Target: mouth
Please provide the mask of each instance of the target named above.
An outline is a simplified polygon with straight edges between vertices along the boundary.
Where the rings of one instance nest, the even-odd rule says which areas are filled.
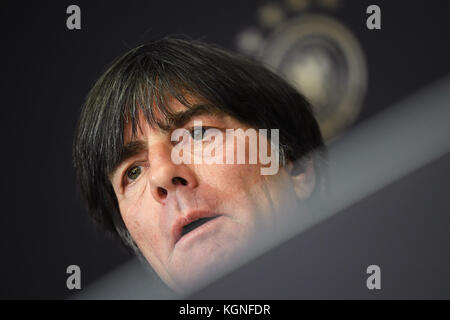
[[[214,215],[216,216],[205,217],[199,218],[187,224],[182,227],[181,232],[177,240],[177,242],[186,235],[211,221],[221,216],[219,215]]]

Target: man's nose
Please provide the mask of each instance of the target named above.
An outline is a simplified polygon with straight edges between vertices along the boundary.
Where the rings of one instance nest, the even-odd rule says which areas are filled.
[[[171,158],[171,147],[162,143],[161,144],[150,146],[151,151],[149,152],[150,174],[150,178],[151,192],[154,199],[161,204],[165,204],[165,202],[170,193],[175,192],[179,188],[195,188],[198,184],[195,174],[191,168],[185,164],[175,164]]]

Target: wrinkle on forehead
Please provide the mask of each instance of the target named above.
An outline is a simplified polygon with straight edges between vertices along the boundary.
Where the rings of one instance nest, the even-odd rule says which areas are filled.
[[[191,94],[185,94],[183,102],[172,96],[167,97],[164,101],[160,101],[163,105],[158,104],[154,101],[153,101],[151,110],[139,104],[135,110],[134,116],[130,116],[133,110],[129,110],[128,114],[123,121],[124,125],[123,126],[124,130],[123,135],[123,145],[146,134],[147,126],[154,129],[162,130],[170,126],[170,118],[176,113],[190,108],[201,100]]]

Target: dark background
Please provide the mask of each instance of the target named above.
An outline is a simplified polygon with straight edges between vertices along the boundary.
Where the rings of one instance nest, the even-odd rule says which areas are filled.
[[[89,89],[113,59],[127,50],[152,38],[169,34],[185,34],[235,50],[236,35],[245,28],[257,24],[257,9],[267,1],[70,1],[3,2],[0,11],[0,29],[2,34],[1,111],[2,162],[0,234],[0,298],[64,298],[72,293],[66,287],[66,266],[78,264],[82,271],[82,287],[86,286],[131,257],[119,244],[96,231],[88,217],[77,193],[71,159],[71,145],[80,108]],[[365,284],[365,273],[357,274],[370,264],[391,265],[400,270],[414,270],[399,277],[386,277],[396,284],[383,290],[383,298],[450,298],[449,263],[449,193],[450,161],[448,155],[303,234],[302,247],[287,248],[302,253],[298,258],[309,262],[297,272],[310,281],[302,290],[280,283],[280,297],[327,298],[366,298],[368,290],[357,285]],[[368,62],[369,74],[368,91],[357,124],[446,74],[450,71],[450,7],[447,1],[341,1],[336,11],[326,13],[335,17],[350,28],[361,44]],[[382,11],[382,30],[374,31],[367,30],[365,10],[369,4],[378,4]],[[75,3],[81,8],[82,30],[66,29],[66,7]],[[331,264],[314,264],[314,257],[324,253]],[[415,245],[416,253],[400,254],[408,245]],[[330,289],[324,295],[323,286],[327,282]],[[277,272],[268,265],[265,272]],[[372,210],[377,203],[379,210]]]

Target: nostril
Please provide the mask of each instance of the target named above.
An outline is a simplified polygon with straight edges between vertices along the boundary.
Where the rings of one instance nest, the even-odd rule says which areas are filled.
[[[179,184],[178,183],[184,186],[186,186],[188,184],[186,180],[184,178],[180,177],[176,177],[172,178],[172,183],[175,185]]]
[[[157,188],[158,196],[161,198],[165,198],[167,195],[167,190],[163,188],[159,187]]]

